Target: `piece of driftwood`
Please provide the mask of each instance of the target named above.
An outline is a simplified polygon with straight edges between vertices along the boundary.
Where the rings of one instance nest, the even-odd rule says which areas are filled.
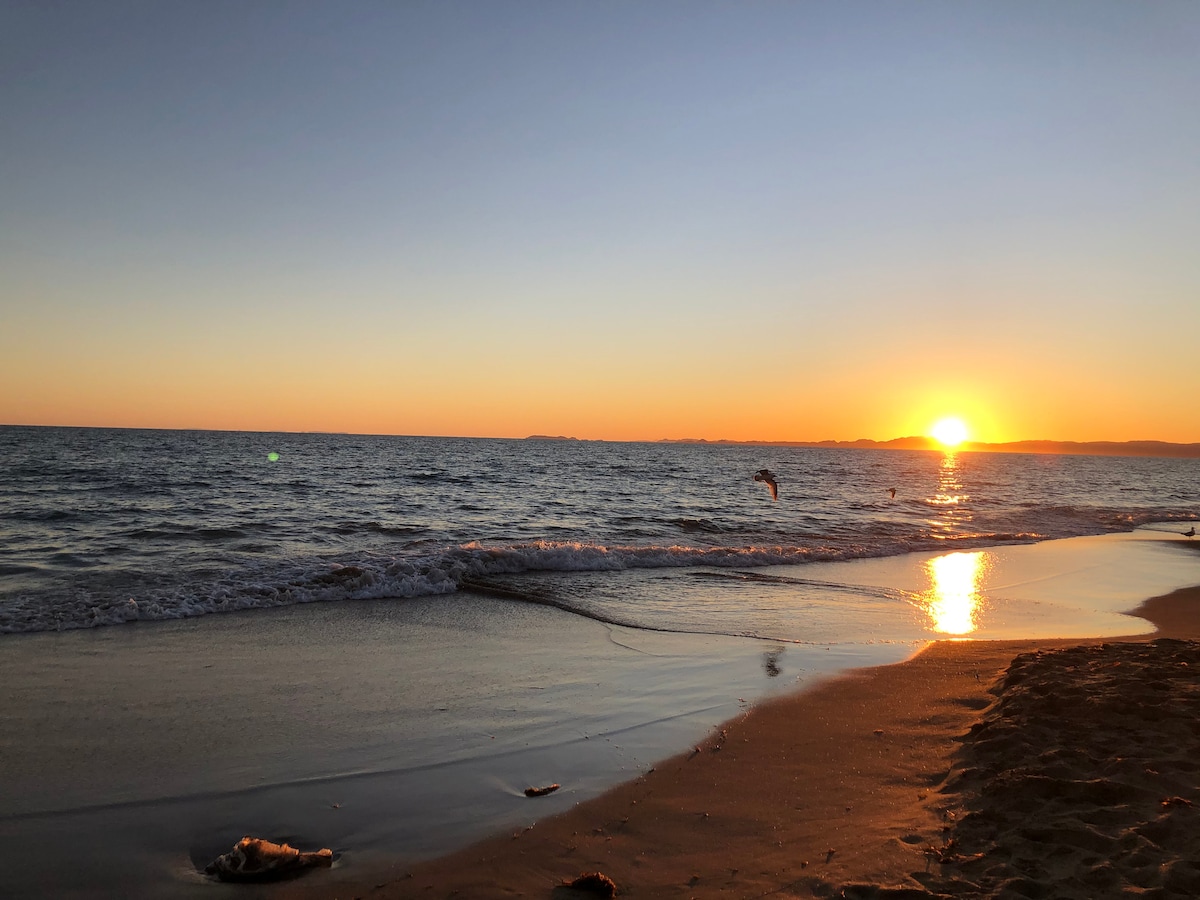
[[[542,787],[527,787],[524,792],[527,797],[535,797],[544,796],[558,790],[560,786],[557,782],[550,785]]]
[[[204,869],[206,874],[213,875],[223,881],[270,881],[293,877],[310,868],[332,866],[333,852],[327,848],[312,852],[301,852],[285,843],[279,844],[262,839],[245,836],[235,844],[231,851],[218,857]]]

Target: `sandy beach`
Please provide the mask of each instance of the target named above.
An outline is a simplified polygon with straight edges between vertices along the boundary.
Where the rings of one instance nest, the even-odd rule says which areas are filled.
[[[1134,611],[1159,629],[1127,640],[940,641],[908,661],[838,676],[795,695],[768,701],[718,729],[693,749],[657,765],[652,771],[572,810],[426,863],[362,870],[347,867],[264,891],[264,895],[293,898],[524,897],[583,897],[561,885],[585,872],[603,872],[627,897],[909,897],[928,896],[1099,897],[1151,891],[1155,897],[1195,896],[1200,880],[1195,862],[1196,766],[1200,745],[1194,726],[1200,630],[1200,587],[1151,599]]]

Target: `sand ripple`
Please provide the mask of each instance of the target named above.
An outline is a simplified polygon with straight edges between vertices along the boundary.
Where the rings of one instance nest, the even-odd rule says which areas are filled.
[[[1197,776],[1200,765],[1200,642],[1161,639],[1148,643],[1114,643],[1024,654],[1015,658],[999,688],[999,700],[965,738],[957,773],[947,786],[961,801],[961,813],[948,817],[945,843],[924,882],[932,896],[1093,898],[1137,894],[1149,897],[1200,897],[1200,799]]]

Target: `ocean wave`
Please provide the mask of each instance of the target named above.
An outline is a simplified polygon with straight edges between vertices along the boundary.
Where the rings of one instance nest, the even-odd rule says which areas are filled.
[[[20,521],[36,523],[57,523],[73,521],[82,518],[81,514],[74,510],[50,509],[15,509],[7,513],[6,517],[11,521]]]
[[[12,564],[0,563],[0,576],[5,576],[36,573],[41,572],[41,567],[33,565]]]
[[[921,452],[588,443],[386,438],[367,440],[334,436],[276,436],[278,465],[244,463],[266,456],[260,435],[0,428],[0,463],[19,476],[0,486],[0,505],[21,513],[4,539],[6,573],[0,585],[0,632],[21,632],[169,619],[311,602],[436,596],[511,574],[549,572],[519,581],[595,581],[621,591],[617,578],[578,579],[554,574],[682,567],[722,571],[958,549],[1131,530],[1148,523],[1195,522],[1195,461],[1083,458],[1019,458],[998,454],[968,454],[952,459]],[[788,487],[785,500],[775,504],[750,477],[767,464]]]
[[[1027,531],[984,531],[953,534],[933,531],[920,535],[874,535],[866,542],[843,541],[802,545],[766,543],[740,546],[643,545],[544,540],[493,544],[475,540],[447,547],[425,539],[405,544],[412,555],[400,558],[371,556],[342,563],[319,561],[296,565],[285,575],[266,561],[257,569],[232,572],[199,588],[193,585],[162,589],[139,588],[103,597],[89,589],[63,589],[13,597],[0,601],[0,634],[79,629],[133,622],[178,619],[315,602],[403,599],[451,594],[477,579],[537,572],[599,572],[662,568],[762,569],[768,567],[897,555],[910,552],[962,549],[1008,543],[1025,543],[1069,535]],[[1150,524],[1196,521],[1195,514],[1145,516],[1127,513],[1112,520],[1112,530],[1125,530]],[[95,565],[90,559],[57,553],[54,563],[76,569]],[[10,567],[8,573],[27,570],[23,567]]]
[[[719,534],[725,532],[724,528],[708,519],[704,518],[697,519],[687,518],[680,518],[672,521],[672,523],[685,533],[704,533]]]
[[[812,546],[776,545],[697,547],[685,545],[607,545],[570,541],[540,541],[495,545],[474,541],[406,559],[358,559],[349,564],[311,563],[285,576],[272,576],[267,569],[235,574],[201,589],[190,586],[152,592],[148,597],[135,590],[118,597],[100,597],[88,590],[10,599],[0,606],[0,634],[88,628],[133,622],[189,618],[218,613],[270,608],[315,602],[404,599],[453,593],[474,579],[534,572],[598,572],[680,567],[757,568],[888,555],[922,549],[945,549],[947,542],[972,546],[1004,539],[1001,535],[981,535],[966,539],[890,546]],[[1034,540],[1033,535],[1017,535],[1014,540]]]
[[[350,535],[360,533],[371,533],[385,535],[405,536],[419,534],[426,530],[423,526],[389,525],[376,521],[359,522],[349,521],[343,521],[324,526],[324,530],[338,535]]]

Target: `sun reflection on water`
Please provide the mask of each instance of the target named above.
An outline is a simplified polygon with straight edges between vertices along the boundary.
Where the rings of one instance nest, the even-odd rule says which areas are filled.
[[[937,516],[928,521],[931,535],[936,538],[945,539],[954,536],[973,519],[969,506],[970,497],[960,479],[958,456],[951,450],[946,450],[939,469],[937,494],[927,501],[937,512]]]
[[[930,559],[924,564],[930,579],[930,587],[921,597],[935,632],[952,635],[965,635],[977,630],[981,599],[981,583],[990,565],[989,555],[982,551],[970,552],[956,552]]]

